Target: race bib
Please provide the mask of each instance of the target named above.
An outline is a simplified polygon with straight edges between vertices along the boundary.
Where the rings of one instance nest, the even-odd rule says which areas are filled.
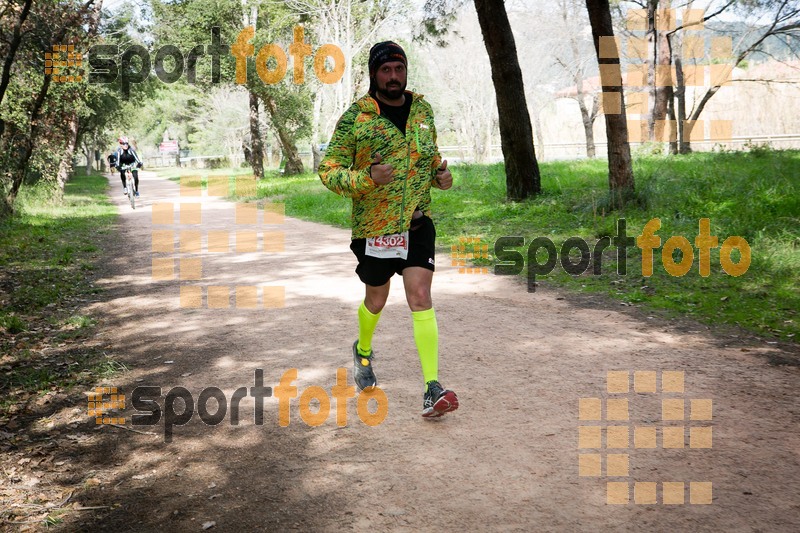
[[[396,258],[407,259],[408,254],[409,232],[406,231],[402,233],[366,238],[366,255],[378,258]]]

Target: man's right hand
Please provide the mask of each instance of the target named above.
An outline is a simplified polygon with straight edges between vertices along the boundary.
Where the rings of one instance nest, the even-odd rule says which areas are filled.
[[[370,177],[377,185],[384,185],[390,183],[393,178],[393,169],[392,165],[381,164],[382,156],[378,153],[376,153],[370,168]]]

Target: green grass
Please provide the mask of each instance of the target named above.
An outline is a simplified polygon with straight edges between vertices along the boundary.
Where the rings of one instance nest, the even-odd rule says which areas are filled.
[[[551,274],[537,276],[537,281],[580,291],[604,293],[619,300],[676,315],[691,316],[704,322],[736,325],[761,335],[797,341],[800,304],[800,161],[800,152],[756,150],[749,153],[699,153],[686,156],[641,156],[634,161],[636,191],[634,203],[619,211],[609,211],[606,161],[594,160],[543,163],[541,167],[543,193],[525,202],[506,202],[503,165],[466,165],[453,167],[455,182],[451,191],[434,190],[432,208],[442,255],[462,237],[479,237],[493,251],[495,241],[502,236],[524,236],[523,256],[534,237],[549,237],[558,248],[569,237],[576,236],[585,239],[592,249],[598,238],[615,235],[618,218],[626,219],[628,236],[637,237],[648,220],[659,218],[663,226],[656,232],[663,245],[670,236],[683,236],[694,246],[700,218],[710,218],[711,234],[718,237],[720,246],[729,236],[745,237],[752,250],[752,262],[746,273],[739,277],[728,276],[719,265],[719,246],[711,252],[711,276],[699,276],[697,247],[691,270],[681,278],[669,275],[663,267],[660,248],[654,251],[654,275],[642,277],[642,252],[635,245],[627,250],[627,274],[617,275],[616,250],[610,247],[603,255],[602,274],[567,275],[559,264]],[[314,174],[286,178],[275,176],[259,181],[257,198],[285,203],[287,215],[342,227],[349,227],[350,201],[326,190]],[[545,262],[542,252],[537,261]],[[672,255],[679,261],[680,251]]]
[[[0,316],[0,327],[5,329],[12,334],[16,334],[25,331],[27,327],[26,323],[17,316],[10,314],[5,314],[2,316]]]
[[[94,318],[80,315],[74,315],[65,320],[59,322],[58,324],[60,331],[55,338],[60,341],[71,339],[77,339],[86,338],[92,331],[97,322]]]
[[[34,313],[45,307],[76,295],[85,289],[86,265],[99,258],[99,251],[95,243],[97,234],[106,233],[115,217],[115,211],[105,195],[106,179],[101,176],[78,176],[67,184],[63,201],[57,201],[47,195],[45,186],[22,189],[17,205],[17,214],[8,220],[0,221],[0,270],[4,273],[2,290],[5,300],[0,317],[13,313]]]
[[[117,213],[106,194],[107,180],[101,175],[86,176],[78,173],[66,186],[63,198],[51,193],[51,185],[43,184],[23,188],[17,201],[15,215],[0,222],[0,355],[0,393],[6,400],[0,408],[1,419],[15,403],[49,390],[68,388],[79,383],[91,383],[93,378],[107,372],[108,363],[102,352],[95,348],[85,348],[81,345],[97,325],[93,317],[71,314],[69,309],[76,300],[100,292],[92,283],[91,272],[102,258],[102,248],[99,237],[110,232]]]
[[[249,168],[199,169],[179,168],[176,167],[172,168],[156,169],[157,174],[161,177],[188,187],[198,187],[202,189],[207,189],[208,185],[208,178],[212,176],[228,176],[228,193],[227,198],[233,198],[236,192],[237,177],[242,178],[242,183],[249,184],[251,183],[252,174]]]
[[[268,198],[271,202],[286,203],[286,214],[342,227],[349,226],[350,203],[323,188],[317,175],[308,173],[299,176],[285,177],[273,171],[267,173],[268,177],[258,182],[255,196],[246,194],[243,199],[253,199]],[[207,176],[229,175],[233,178],[237,176],[250,176],[248,169],[226,169],[209,171],[188,169],[157,169],[158,175],[177,182],[183,177],[199,176],[199,186],[207,188]],[[229,184],[230,198],[243,198],[235,195],[235,179],[230,179]],[[198,185],[197,180],[187,180],[183,182],[194,186]]]

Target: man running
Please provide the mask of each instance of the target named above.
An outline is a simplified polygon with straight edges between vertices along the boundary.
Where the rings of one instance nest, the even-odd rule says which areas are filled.
[[[422,417],[438,417],[459,407],[455,392],[443,388],[438,381],[438,328],[431,297],[432,278],[434,270],[435,228],[430,216],[430,186],[445,190],[452,186],[452,175],[438,152],[433,112],[423,96],[406,90],[407,60],[404,50],[394,42],[386,41],[374,45],[370,51],[368,68],[370,77],[369,93],[354,103],[340,118],[319,168],[319,175],[325,186],[336,193],[352,199],[352,240],[350,248],[358,259],[357,274],[365,286],[365,297],[358,310],[359,336],[353,345],[356,385],[362,390],[377,384],[373,369],[372,337],[389,294],[391,277],[396,273],[402,276],[407,302],[412,312],[414,336],[421,363],[424,384]]]

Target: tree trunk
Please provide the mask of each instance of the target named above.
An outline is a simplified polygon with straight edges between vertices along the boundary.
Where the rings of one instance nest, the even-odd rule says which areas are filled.
[[[264,175],[263,152],[263,139],[261,133],[259,122],[259,96],[250,89],[248,89],[249,105],[249,123],[251,142],[251,166],[255,179],[261,179]],[[244,28],[252,26],[255,31],[258,20],[258,4],[251,5],[248,14],[248,0],[242,0],[242,23]]]
[[[21,144],[14,147],[19,155],[12,165],[10,173],[11,188],[6,197],[5,204],[6,209],[12,210],[17,196],[25,175],[25,172],[33,150],[34,143],[38,137],[39,127],[39,116],[48,92],[51,81],[51,76],[46,75],[38,95],[31,108],[30,131]]]
[[[4,60],[2,74],[0,77],[0,102],[1,104],[10,81],[11,68],[15,58],[16,53],[22,41],[22,27],[29,14],[33,0],[25,0],[20,15],[15,24],[8,51]],[[1,137],[5,129],[5,122],[0,117],[0,135]]]
[[[265,92],[260,95],[268,112],[272,118],[272,124],[276,131],[286,162],[284,169],[284,175],[289,176],[303,173],[304,169],[303,164],[293,139],[290,133],[277,117],[278,112],[276,104],[272,96]]]
[[[608,148],[609,184],[612,207],[621,207],[634,191],[634,178],[632,169],[630,149],[628,141],[627,121],[621,82],[620,62],[618,53],[613,58],[600,58],[600,36],[614,36],[609,0],[586,0],[586,4],[592,31],[596,53],[601,70],[602,89],[604,97],[613,98],[618,95],[620,106],[620,113],[616,114],[604,113]],[[611,65],[604,69],[603,65]],[[610,76],[608,70],[612,71]]]
[[[670,131],[669,151],[672,156],[678,154],[679,146],[677,136],[677,126],[675,106],[675,101],[674,97],[670,97],[668,108],[668,116],[671,124],[676,126]]]
[[[321,88],[317,88],[314,97],[313,105],[312,124],[311,149],[312,153],[312,171],[316,173],[321,161],[321,153],[319,148],[321,124],[320,125],[321,116],[322,94]]]
[[[259,103],[258,96],[249,90],[249,120],[251,140],[251,147],[250,162],[255,178],[260,179],[264,176],[263,153],[263,140],[261,134],[259,122]]]
[[[93,169],[93,163],[94,149],[93,145],[86,145],[84,146],[86,158],[87,158],[86,165],[85,170],[86,168],[86,174],[87,176],[91,174]]]
[[[531,122],[527,107],[521,70],[519,64],[515,43],[503,0],[474,0],[484,42],[489,57],[498,110],[501,144],[504,157],[507,187],[507,199],[512,200],[522,200],[541,191],[540,174],[535,152]]]
[[[589,111],[583,98],[584,94],[582,90],[579,90],[578,98],[578,102],[581,114],[585,134],[586,152],[588,158],[594,158],[596,155],[596,151],[593,133],[593,123],[594,119]]]
[[[539,157],[545,160],[545,149],[543,131],[540,118],[540,110],[536,109],[533,114],[534,130],[537,142],[540,147],[539,152]]]
[[[72,173],[72,161],[78,141],[79,120],[76,112],[70,114],[69,119],[66,125],[67,133],[67,140],[63,150],[56,178],[57,183],[60,193],[63,194],[65,185],[70,178]]]
[[[67,123],[67,142],[62,155],[57,175],[57,183],[61,194],[63,194],[66,182],[69,180],[72,174],[72,163],[75,150],[79,143],[79,118],[77,112],[74,111],[70,113]],[[90,17],[88,31],[88,40],[90,41],[95,37],[99,23],[103,1],[98,0],[95,4]],[[91,160],[87,157],[87,176],[90,172],[91,164]]]
[[[670,119],[675,125],[675,133],[670,140],[670,153],[673,155],[690,153],[691,149],[685,129],[686,109],[686,93],[685,78],[682,66],[681,52],[674,54],[672,36],[667,33],[667,43],[670,57],[674,57],[675,71],[676,75],[675,82],[670,101],[669,112]]]
[[[678,152],[681,154],[686,154],[691,152],[691,147],[686,135],[685,127],[686,113],[686,97],[685,80],[682,68],[682,60],[677,56],[675,60],[676,68],[676,89],[674,93],[677,109]]]
[[[593,125],[596,115],[597,98],[594,98],[592,112],[590,113],[586,105],[585,98],[586,94],[583,89],[583,75],[582,68],[578,66],[573,72],[573,79],[576,85],[576,99],[578,103],[582,118],[583,125],[585,133],[585,138],[587,158],[595,158],[595,145],[593,135]],[[579,61],[581,57],[575,35],[570,35],[570,44],[574,61]],[[566,18],[569,14],[565,11],[563,15]]]
[[[674,80],[672,80],[670,73],[668,85],[660,85],[657,82],[654,92],[654,99],[652,117],[654,135],[650,140],[660,141],[664,139],[664,134],[665,120],[668,114],[669,102],[672,98]],[[656,53],[656,65],[664,70],[670,69],[672,60],[665,30],[657,32]],[[656,75],[656,80],[666,84],[666,80],[660,79]],[[670,2],[666,0],[664,9],[669,8]]]
[[[586,155],[593,159],[597,154],[597,148],[594,143],[594,121],[597,120],[597,114],[600,110],[600,99],[596,93],[592,95],[592,110],[589,114],[589,131],[586,132]]]
[[[642,125],[644,134],[642,138],[651,141],[655,139],[655,104],[657,100],[656,89],[656,62],[658,54],[657,49],[656,14],[658,4],[658,0],[647,0],[646,14],[647,18],[647,27],[645,39],[647,44],[647,51],[645,62],[647,69],[647,83],[649,90],[649,106],[646,125]]]
[[[0,221],[13,214],[13,199],[9,200],[9,193],[13,185],[13,174],[12,170],[15,166],[16,159],[24,148],[24,144],[27,136],[18,130],[14,121],[9,123],[0,139]]]

